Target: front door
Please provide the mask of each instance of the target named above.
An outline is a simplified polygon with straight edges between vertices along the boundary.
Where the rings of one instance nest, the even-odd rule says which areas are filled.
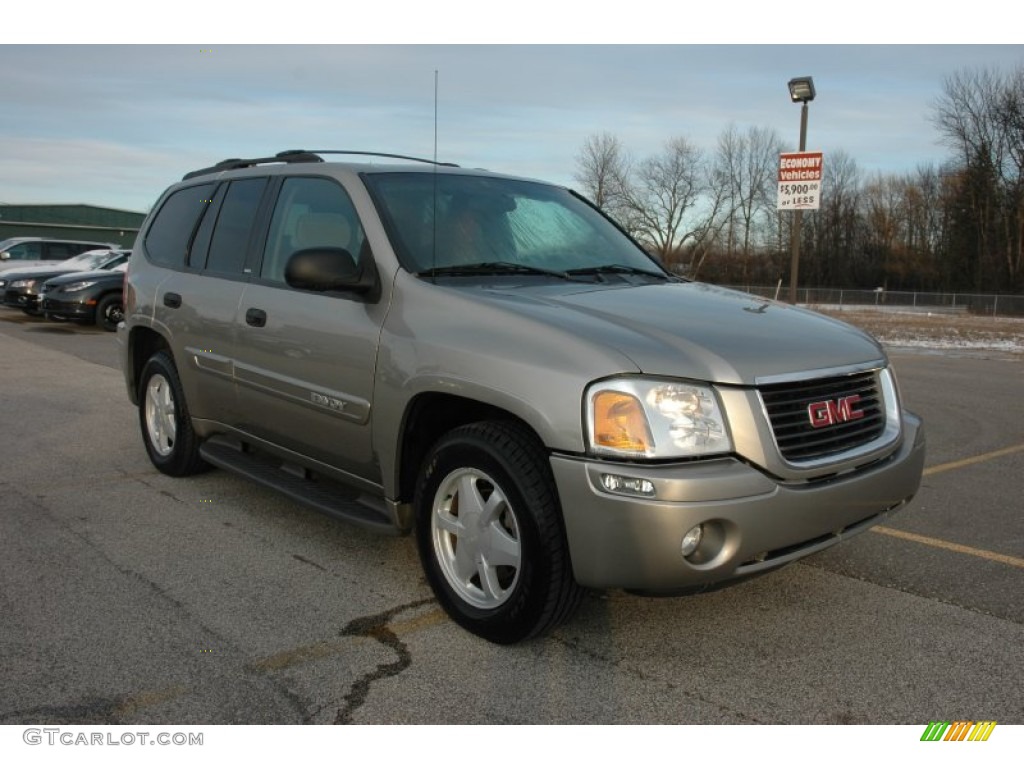
[[[293,289],[285,284],[284,271],[288,256],[301,249],[317,247],[344,248],[358,258],[371,259],[363,228],[347,193],[336,180],[322,177],[290,177],[283,180],[271,219],[258,275],[246,285],[236,315],[236,351],[234,372],[237,385],[240,428],[251,434],[376,484],[381,481],[373,459],[370,423],[376,349],[386,307],[384,302],[371,303],[354,294],[336,293],[327,294]]]

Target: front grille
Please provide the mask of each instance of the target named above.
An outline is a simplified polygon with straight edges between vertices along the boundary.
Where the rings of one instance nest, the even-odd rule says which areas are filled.
[[[763,386],[759,388],[780,452],[787,461],[799,463],[827,458],[868,444],[880,437],[885,429],[886,410],[876,372],[869,371],[849,375]],[[851,410],[863,412],[863,417],[851,418],[844,414],[840,405],[844,399],[855,395],[860,397]],[[816,427],[812,423],[811,406],[821,421],[828,422]]]

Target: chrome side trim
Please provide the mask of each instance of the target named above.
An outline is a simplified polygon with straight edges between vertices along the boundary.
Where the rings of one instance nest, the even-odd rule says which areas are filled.
[[[282,375],[260,368],[235,362],[234,373],[236,383],[321,412],[336,417],[359,424],[365,424],[369,421],[370,403],[364,399],[337,390],[333,390],[298,379]]]

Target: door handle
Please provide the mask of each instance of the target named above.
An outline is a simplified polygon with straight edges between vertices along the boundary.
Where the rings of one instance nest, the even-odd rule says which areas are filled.
[[[249,308],[246,313],[245,319],[247,324],[254,327],[261,327],[265,326],[267,318],[266,312],[260,309],[254,308]]]
[[[180,294],[169,292],[164,294],[163,300],[163,304],[168,307],[174,309],[181,307],[182,303],[182,298]]]

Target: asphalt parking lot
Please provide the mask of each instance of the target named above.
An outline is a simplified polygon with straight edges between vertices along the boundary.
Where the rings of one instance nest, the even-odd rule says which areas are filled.
[[[94,329],[43,323],[0,309],[0,499],[0,680],[0,724],[261,723],[879,723],[919,724],[956,719],[1024,723],[1024,517],[1020,514],[1024,472],[1023,359],[893,353],[905,403],[925,418],[929,444],[926,475],[918,498],[881,527],[781,571],[719,592],[690,598],[651,599],[618,592],[589,595],[575,618],[547,638],[512,647],[495,647],[460,630],[439,611],[421,574],[412,540],[380,537],[337,523],[222,471],[178,481],[160,474],[147,461],[117,363],[114,336]]]

